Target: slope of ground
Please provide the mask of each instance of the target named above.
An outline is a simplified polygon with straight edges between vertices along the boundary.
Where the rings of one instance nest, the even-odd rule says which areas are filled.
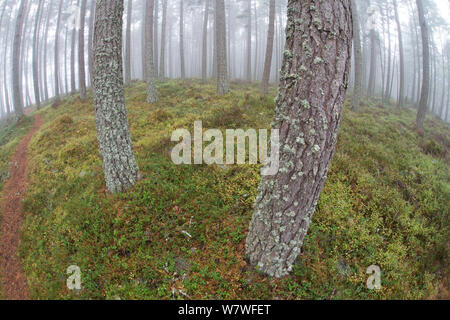
[[[1,222],[0,227],[0,265],[2,294],[5,299],[22,300],[29,298],[27,282],[26,278],[21,269],[20,260],[17,254],[20,238],[20,230],[23,218],[22,201],[26,191],[28,183],[27,179],[28,167],[28,148],[30,140],[42,124],[42,118],[37,114],[34,119],[34,126],[20,142],[12,158],[10,169],[9,171],[10,177],[5,184],[0,201]]]
[[[93,107],[90,101],[83,102],[74,97],[66,99],[57,109],[47,108],[39,112],[47,122],[33,139],[30,146],[31,183],[24,205],[28,214],[23,229],[23,242],[20,251],[32,298],[153,299],[192,298],[263,299],[332,299],[439,298],[447,295],[450,184],[448,148],[450,139],[448,127],[437,119],[427,119],[425,137],[418,136],[413,129],[415,114],[413,110],[400,110],[368,103],[359,114],[345,109],[336,156],[304,247],[291,276],[276,280],[263,277],[246,265],[244,254],[245,238],[260,178],[258,165],[223,166],[175,166],[170,159],[170,149],[176,144],[169,141],[172,131],[177,128],[188,128],[192,133],[194,120],[203,120],[203,128],[269,128],[273,113],[275,92],[261,100],[256,84],[232,83],[232,92],[222,97],[216,96],[214,84],[170,82],[159,84],[161,101],[154,105],[145,104],[145,84],[136,83],[126,90],[128,114],[136,156],[144,178],[128,193],[112,196],[105,191],[101,161],[97,147]],[[66,270],[72,264],[81,268],[82,288],[81,292],[70,292],[66,287]],[[376,291],[366,289],[367,268],[374,264],[381,267],[382,290]]]

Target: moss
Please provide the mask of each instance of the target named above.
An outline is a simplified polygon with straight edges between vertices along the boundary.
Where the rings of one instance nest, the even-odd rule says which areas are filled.
[[[83,298],[101,299],[115,297],[138,299],[171,299],[173,286],[193,298],[264,299],[326,299],[395,299],[436,297],[439,288],[445,284],[448,234],[448,201],[450,197],[448,155],[441,153],[438,158],[431,152],[423,152],[429,140],[439,141],[441,148],[450,142],[448,127],[435,119],[427,119],[424,139],[414,131],[415,111],[387,107],[381,111],[369,101],[357,114],[345,108],[336,152],[327,181],[302,249],[291,275],[281,279],[268,281],[247,266],[244,253],[246,234],[260,180],[260,169],[258,165],[220,166],[174,166],[170,159],[170,135],[175,128],[191,128],[195,120],[203,120],[204,128],[269,128],[273,116],[275,89],[265,98],[260,99],[258,83],[230,82],[232,91],[224,96],[216,96],[214,82],[203,85],[194,80],[188,82],[168,81],[158,85],[161,100],[150,107],[145,101],[145,84],[136,82],[126,89],[127,108],[135,152],[143,178],[130,192],[112,196],[105,193],[102,165],[96,142],[96,133],[92,104],[72,97],[62,101],[58,109],[46,108],[40,112],[48,121],[32,140],[30,152],[31,184],[24,205],[28,214],[23,229],[21,256],[33,297],[74,299]],[[73,263],[81,267],[83,288],[78,296],[67,291],[65,269]],[[382,270],[382,291],[371,291],[366,288],[366,268],[374,263]],[[172,280],[181,259],[189,265],[177,281]],[[280,198],[279,187],[273,183],[274,196]],[[304,144],[303,136],[295,142]],[[345,262],[345,274],[340,271]],[[301,171],[302,163],[296,165]]]

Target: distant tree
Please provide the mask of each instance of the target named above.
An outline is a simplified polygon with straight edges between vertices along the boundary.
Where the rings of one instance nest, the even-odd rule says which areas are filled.
[[[185,64],[184,45],[184,5],[183,0],[180,0],[180,45],[179,43],[180,49],[180,57],[181,63],[180,61],[181,71],[181,79],[185,79]]]
[[[353,40],[355,67],[355,80],[353,96],[352,101],[352,109],[356,111],[359,110],[362,93],[362,70],[363,66],[362,55],[361,43],[360,30],[358,9],[354,0],[351,0],[353,20]]]
[[[153,20],[154,26],[154,34],[153,38],[154,46],[153,44],[154,51],[153,55],[154,61],[154,67],[155,77],[158,78],[158,67],[159,63],[158,52],[159,54],[158,40],[159,30],[158,32],[159,20],[159,0],[154,0],[154,16]]]
[[[166,76],[165,68],[166,66],[166,42],[167,38],[166,34],[167,26],[167,10],[168,0],[161,0],[164,2],[162,3],[163,9],[162,17],[161,36],[161,47],[159,77],[160,79],[164,80]]]
[[[79,66],[78,64],[79,72],[80,96],[81,99],[86,99],[87,95],[86,90],[86,82],[85,59],[85,48],[84,44],[85,40],[84,41],[85,27],[85,21],[87,5],[87,0],[81,0],[80,17],[80,22],[79,37],[78,41],[79,45],[78,46],[78,50]]]
[[[133,186],[139,178],[139,170],[133,153],[125,104],[123,77],[122,54],[122,34],[124,5],[122,0],[97,0],[96,5],[96,11],[94,41],[94,76],[93,80],[95,113],[98,141],[103,164],[106,186],[111,193],[121,192]]]
[[[423,2],[422,0],[416,0],[417,8],[418,8],[419,20],[422,38],[423,62],[423,77],[422,84],[421,95],[419,103],[419,109],[417,115],[416,122],[417,128],[419,132],[423,132],[425,118],[428,107],[429,90],[430,80],[430,51],[429,36],[428,27],[427,23],[425,19],[425,12]]]
[[[55,86],[55,102],[59,102],[60,100],[60,92],[59,71],[60,64],[59,57],[60,55],[59,48],[60,32],[61,20],[63,1],[60,1],[59,4],[57,17],[57,21],[55,33],[55,42],[54,63],[54,68],[55,72],[54,76]]]
[[[156,75],[153,56],[153,37],[154,35],[153,30],[154,22],[153,24],[154,4],[154,0],[147,0],[148,5],[147,8],[146,28],[146,63],[147,73],[146,71],[147,79],[147,103],[154,103],[158,101],[158,95],[156,85]]]
[[[397,0],[393,0],[395,17],[396,22],[398,31],[399,52],[400,62],[400,78],[398,104],[399,108],[404,106],[405,93],[404,95],[405,87],[405,66],[404,57],[403,42],[402,31],[399,17],[398,10]]]
[[[19,120],[24,116],[23,108],[22,85],[20,80],[21,68],[20,64],[21,50],[21,38],[24,24],[25,14],[24,15],[27,5],[27,0],[22,0],[20,2],[17,14],[15,26],[13,46],[12,61],[12,66],[13,98],[13,104],[16,116]]]
[[[269,22],[267,40],[267,46],[266,51],[264,68],[262,86],[262,94],[264,95],[268,93],[269,83],[270,79],[270,75],[272,64],[273,49],[274,35],[275,11],[275,0],[270,0],[269,18]]]
[[[208,27],[209,9],[209,0],[205,0],[205,4],[204,19],[203,28],[202,49],[202,83],[206,83],[207,79],[207,55],[208,51],[207,44],[207,31]]]
[[[127,19],[126,33],[125,64],[125,82],[128,86],[131,82],[131,33],[132,11],[132,0],[128,0]]]
[[[73,25],[71,43],[71,58],[70,56],[71,64],[71,92],[74,93],[76,92],[76,49],[77,29],[75,22]],[[80,0],[77,0],[76,5],[77,9],[78,8],[80,4]]]
[[[93,40],[95,13],[95,0],[91,0],[90,13],[89,23],[88,40],[88,56],[89,76],[89,82],[91,86],[91,84],[93,76]]]
[[[225,9],[224,0],[215,0],[216,6],[215,10],[216,12],[215,27],[216,41],[217,79],[217,92],[219,95],[226,94],[229,90],[228,70],[227,63],[226,36],[226,26]]]
[[[41,97],[40,99],[39,76],[39,54],[38,44],[40,24],[42,16],[43,5],[43,1],[39,1],[35,20],[33,38],[33,47],[32,66],[33,76],[34,92],[36,104],[36,109],[40,109],[40,103]]]
[[[252,12],[251,1],[253,0],[247,0],[247,19],[248,17],[247,26],[247,58],[246,73],[246,77],[247,81],[251,81],[252,79],[252,74],[251,70],[252,62]]]
[[[271,276],[279,277],[289,274],[299,254],[327,176],[328,169],[335,149],[340,121],[350,72],[352,39],[352,21],[350,0],[304,0],[288,2],[288,17],[284,58],[276,107],[273,129],[280,129],[280,160],[278,173],[273,176],[263,176],[255,203],[255,209],[250,225],[246,245],[246,253],[252,266],[257,266],[260,271]]]

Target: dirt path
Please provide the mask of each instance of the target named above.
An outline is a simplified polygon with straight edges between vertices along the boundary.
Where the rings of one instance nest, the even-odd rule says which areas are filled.
[[[2,199],[0,207],[1,218],[0,233],[0,268],[2,299],[17,300],[29,299],[29,295],[27,283],[25,276],[21,269],[20,260],[17,254],[18,246],[20,238],[20,230],[23,218],[23,211],[21,203],[27,188],[28,183],[27,179],[28,165],[28,148],[30,140],[43,123],[43,119],[39,115],[35,115],[34,120],[34,126],[20,142],[11,160],[10,177],[4,186]]]

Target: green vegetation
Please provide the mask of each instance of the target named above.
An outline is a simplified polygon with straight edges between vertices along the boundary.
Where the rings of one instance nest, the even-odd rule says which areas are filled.
[[[29,117],[25,117],[19,122],[12,120],[7,121],[6,119],[0,121],[0,192],[1,192],[4,182],[9,178],[10,160],[16,148],[20,141],[26,134],[33,124],[33,119]]]
[[[129,192],[114,196],[107,193],[104,185],[102,165],[97,146],[93,106],[74,97],[64,100],[57,109],[48,107],[40,111],[47,122],[34,137],[30,147],[31,184],[24,203],[27,214],[20,253],[33,298],[152,299],[190,298],[247,299],[340,299],[435,298],[447,294],[450,184],[448,148],[450,143],[448,126],[435,119],[427,119],[425,136],[421,137],[414,131],[415,111],[381,106],[367,100],[360,113],[354,113],[346,106],[336,155],[302,252],[291,276],[276,280],[263,277],[246,265],[244,254],[245,238],[260,178],[258,165],[225,166],[175,166],[170,160],[171,134],[175,128],[193,129],[194,120],[203,120],[203,128],[268,128],[273,115],[275,93],[272,88],[270,98],[259,98],[259,86],[234,82],[230,94],[217,96],[214,84],[202,85],[198,82],[169,81],[158,85],[161,101],[153,105],[145,103],[145,84],[136,83],[126,90],[128,114],[136,157],[144,178]],[[77,264],[82,270],[82,291],[70,293],[66,287],[66,268]],[[382,291],[373,291],[366,289],[366,268],[373,264],[380,265],[382,272]]]

